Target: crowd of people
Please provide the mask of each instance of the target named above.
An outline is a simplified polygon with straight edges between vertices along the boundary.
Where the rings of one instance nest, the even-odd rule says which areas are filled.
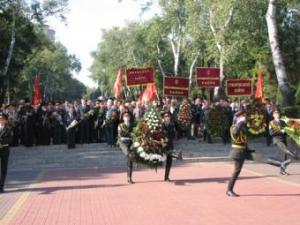
[[[20,100],[17,105],[10,105],[2,104],[0,111],[8,115],[10,127],[13,131],[13,138],[11,146],[23,145],[27,147],[35,145],[68,144],[69,148],[73,148],[77,144],[106,142],[110,146],[115,146],[117,139],[117,127],[122,121],[122,114],[126,112],[131,113],[131,124],[142,118],[150,104],[155,104],[163,113],[167,111],[171,113],[173,122],[175,122],[176,134],[175,140],[184,136],[190,139],[198,139],[212,143],[212,138],[207,126],[208,121],[206,119],[212,105],[209,101],[198,98],[188,101],[191,105],[191,111],[190,126],[188,130],[183,133],[176,121],[175,117],[177,115],[180,102],[176,99],[166,98],[160,102],[148,103],[143,103],[140,101],[120,101],[112,98],[106,99],[99,97],[96,101],[82,99],[81,102],[77,101],[71,102],[67,101],[63,102],[59,101],[42,102],[41,104],[36,106],[32,105],[29,99]],[[230,142],[229,128],[233,121],[235,113],[239,110],[244,107],[245,102],[231,102],[226,99],[222,99],[212,104],[217,104],[223,107],[228,122],[224,127],[224,135],[221,136],[224,144]],[[266,103],[266,119],[267,125],[272,119],[273,105],[269,102]],[[271,137],[267,131],[266,141],[269,146],[271,142]],[[73,129],[68,129],[75,125],[74,121],[78,122]]]

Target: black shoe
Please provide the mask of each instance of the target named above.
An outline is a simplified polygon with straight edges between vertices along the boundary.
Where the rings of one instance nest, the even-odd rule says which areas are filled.
[[[134,183],[132,179],[129,179],[126,181],[130,184],[134,184],[135,182]]]
[[[170,178],[165,178],[164,181],[169,182],[171,182]]]
[[[293,160],[289,159],[281,163],[280,169],[280,173],[283,175],[287,175],[286,170],[287,167],[291,162]]]
[[[2,187],[0,187],[0,193],[4,193],[4,188]]]
[[[183,160],[182,152],[179,152],[178,155],[177,159],[179,160]]]
[[[227,196],[232,197],[238,197],[240,196],[233,191],[227,191],[226,194]]]

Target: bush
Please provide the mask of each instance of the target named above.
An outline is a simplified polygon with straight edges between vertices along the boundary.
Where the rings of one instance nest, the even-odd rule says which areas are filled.
[[[295,96],[295,103],[296,105],[300,105],[300,83],[297,88],[297,90]]]
[[[282,108],[282,114],[288,117],[295,118],[300,118],[300,105],[298,105],[294,106],[286,107]]]

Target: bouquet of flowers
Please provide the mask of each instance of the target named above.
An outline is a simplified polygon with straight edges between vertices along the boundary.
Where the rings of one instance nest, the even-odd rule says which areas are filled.
[[[182,130],[187,130],[189,127],[191,123],[192,118],[191,107],[190,103],[188,101],[184,100],[181,104],[179,108],[179,110],[177,116],[177,122],[179,126]]]
[[[162,164],[166,159],[167,149],[166,151],[167,140],[166,135],[162,127],[162,123],[159,112],[156,108],[152,107],[145,113],[143,120],[139,121],[133,132],[133,143],[131,149],[135,154],[135,158],[137,162],[145,164],[151,167],[156,167]]]
[[[247,126],[250,133],[254,135],[259,135],[265,133],[266,129],[266,121],[265,108],[263,104],[256,100],[253,101],[253,102],[246,107],[246,112],[248,120],[247,121]]]
[[[89,110],[88,112],[84,113],[83,118],[84,119],[88,119],[93,116],[94,116],[95,112],[93,109]]]
[[[68,130],[74,127],[78,124],[78,121],[77,120],[73,120],[70,124],[70,125],[65,129]]]
[[[116,122],[119,118],[118,112],[116,110],[112,110],[112,112],[110,116],[108,117],[110,118],[106,118],[105,123],[107,124],[111,123]]]
[[[284,129],[286,133],[291,139],[295,141],[296,144],[300,146],[300,119],[293,119],[285,117],[285,118],[282,119],[287,123],[287,125]]]
[[[207,115],[207,125],[209,132],[213,135],[218,136],[222,136],[223,134],[224,128],[229,126],[229,119],[226,115],[223,107],[219,105],[214,105],[210,110]]]

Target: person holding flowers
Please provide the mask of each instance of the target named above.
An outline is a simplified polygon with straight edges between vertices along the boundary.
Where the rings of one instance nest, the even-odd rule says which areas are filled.
[[[251,134],[247,128],[247,119],[246,115],[244,111],[240,111],[236,113],[236,120],[230,129],[230,131],[232,142],[232,148],[230,152],[230,156],[234,162],[234,171],[229,181],[226,194],[231,197],[238,197],[239,195],[234,192],[234,186],[239,175],[242,169],[244,162],[246,159],[255,161],[269,164],[278,167],[280,167],[283,172],[292,160],[287,160],[282,162],[268,158],[266,158],[262,155],[254,152],[256,150],[250,150],[247,144],[248,138]]]
[[[291,151],[287,148],[287,136],[285,131],[285,127],[287,127],[287,125],[285,121],[281,119],[280,111],[278,110],[274,110],[273,113],[274,120],[270,121],[269,126],[269,132],[273,139],[273,143],[277,146],[279,150],[285,154],[285,158],[286,160],[288,154],[290,156],[293,158],[297,158],[295,153]]]

